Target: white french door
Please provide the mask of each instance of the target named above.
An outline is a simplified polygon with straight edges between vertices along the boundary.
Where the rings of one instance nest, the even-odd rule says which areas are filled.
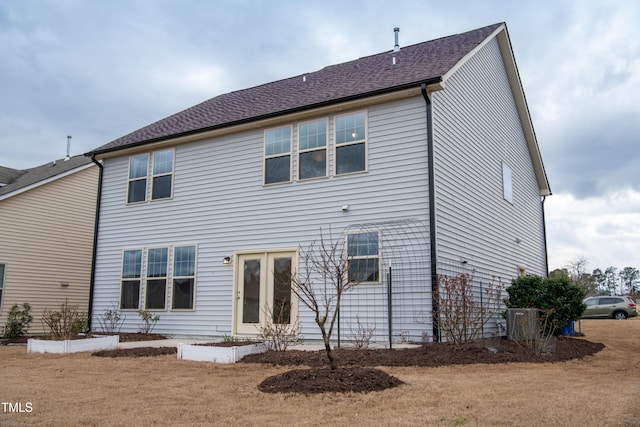
[[[234,334],[245,335],[254,335],[259,333],[261,327],[266,326],[268,322],[279,323],[291,323],[297,321],[297,302],[291,290],[291,273],[295,272],[297,265],[296,252],[289,250],[238,254],[237,258],[234,288]]]

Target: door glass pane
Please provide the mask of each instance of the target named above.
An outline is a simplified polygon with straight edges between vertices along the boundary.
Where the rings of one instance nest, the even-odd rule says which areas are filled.
[[[243,294],[243,314],[242,323],[259,323],[260,305],[259,296],[260,298],[260,259],[254,260],[245,260],[244,265]]]
[[[274,258],[274,285],[273,316],[273,322],[276,324],[289,324],[291,319],[291,258]]]

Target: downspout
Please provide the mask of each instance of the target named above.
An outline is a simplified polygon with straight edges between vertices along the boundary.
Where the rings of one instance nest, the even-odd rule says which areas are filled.
[[[545,213],[545,209],[544,205],[546,200],[546,196],[542,196],[541,200],[542,216],[543,238],[544,245],[545,261],[545,269],[546,273],[545,277],[549,276],[548,253],[547,239],[546,224]]]
[[[433,329],[433,338],[434,342],[440,342],[439,313],[439,302],[437,296],[438,279],[437,262],[436,210],[435,177],[435,173],[433,129],[432,104],[427,89],[427,83],[421,83],[421,91],[426,103],[427,146],[428,151],[429,209],[430,243],[430,261],[431,279],[432,301]]]
[[[98,188],[97,189],[96,204],[94,226],[91,272],[90,281],[89,299],[88,312],[88,330],[91,330],[91,326],[93,305],[93,298],[95,282],[98,236],[100,212],[102,187],[103,175],[103,165],[95,159],[95,154],[91,154],[91,161],[96,164],[99,168]]]

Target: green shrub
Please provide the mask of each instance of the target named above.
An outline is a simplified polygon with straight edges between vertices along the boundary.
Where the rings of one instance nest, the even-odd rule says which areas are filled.
[[[570,321],[578,320],[586,307],[582,302],[586,295],[584,290],[572,283],[570,279],[566,277],[546,278],[535,276],[513,279],[511,286],[506,289],[509,297],[503,301],[508,308],[536,308],[542,310],[543,324],[553,325],[553,333],[557,335],[563,327],[567,326]]]
[[[5,329],[5,338],[13,338],[23,336],[27,333],[30,324],[32,320],[32,316],[30,315],[31,305],[25,302],[22,306],[22,311],[17,304],[14,304],[9,312]]]

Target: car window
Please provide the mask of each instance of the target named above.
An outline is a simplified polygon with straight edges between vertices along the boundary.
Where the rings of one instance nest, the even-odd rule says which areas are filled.
[[[584,301],[584,304],[588,306],[594,306],[598,304],[598,299],[596,298],[594,299],[588,299]]]
[[[600,298],[600,305],[608,304],[612,304],[621,303],[623,300],[620,298],[615,298],[609,297],[607,298]]]

